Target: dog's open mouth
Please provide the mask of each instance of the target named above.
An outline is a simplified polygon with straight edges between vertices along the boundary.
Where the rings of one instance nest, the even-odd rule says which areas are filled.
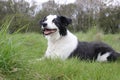
[[[51,29],[45,28],[44,27],[43,32],[45,35],[49,35],[57,31],[57,29]]]

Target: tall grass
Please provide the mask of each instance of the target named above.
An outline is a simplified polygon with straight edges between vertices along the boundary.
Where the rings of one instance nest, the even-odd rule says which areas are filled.
[[[16,38],[16,41],[12,39],[14,38],[9,34],[7,33],[9,33],[9,29],[10,25],[11,24],[13,19],[14,19],[14,16],[10,16],[8,17],[7,17],[5,21],[0,27],[1,28],[0,33],[0,69],[2,72],[3,73],[8,73],[17,71],[19,65],[19,68],[21,63],[18,59],[19,56],[18,51],[20,44],[19,43],[15,43],[15,42],[19,42]]]

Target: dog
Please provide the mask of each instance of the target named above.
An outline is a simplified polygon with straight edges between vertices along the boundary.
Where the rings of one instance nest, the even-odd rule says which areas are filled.
[[[46,52],[44,56],[45,58],[49,58],[54,59],[59,58],[63,60],[65,60],[71,58],[76,57],[81,60],[86,60],[103,62],[110,61],[115,61],[118,57],[119,55],[120,57],[120,54],[117,52],[112,48],[108,45],[102,42],[80,42],[75,35],[70,32],[67,28],[68,25],[72,23],[72,19],[68,18],[64,16],[53,15],[49,15],[45,17],[40,21],[41,28],[43,35],[47,38],[48,42],[48,46]]]

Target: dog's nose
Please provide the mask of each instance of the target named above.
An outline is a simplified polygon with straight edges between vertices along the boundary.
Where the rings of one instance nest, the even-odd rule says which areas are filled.
[[[47,26],[47,23],[42,23],[42,26],[45,27]]]

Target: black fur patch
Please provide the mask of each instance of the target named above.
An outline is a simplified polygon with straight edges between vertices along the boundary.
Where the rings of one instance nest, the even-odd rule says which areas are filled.
[[[64,36],[67,35],[67,30],[66,26],[67,26],[72,23],[72,20],[63,16],[57,16],[57,18],[53,19],[53,21],[55,24],[59,29],[59,31],[60,35]]]
[[[96,60],[99,53],[101,53],[101,55],[106,54],[104,53],[110,52],[111,53],[109,57],[108,55],[108,59],[107,57],[108,61],[115,61],[117,57],[115,54],[117,54],[113,49],[106,44],[101,42],[79,42],[78,40],[78,43],[77,48],[73,51],[69,57],[69,58],[74,57],[76,57],[82,60]]]

